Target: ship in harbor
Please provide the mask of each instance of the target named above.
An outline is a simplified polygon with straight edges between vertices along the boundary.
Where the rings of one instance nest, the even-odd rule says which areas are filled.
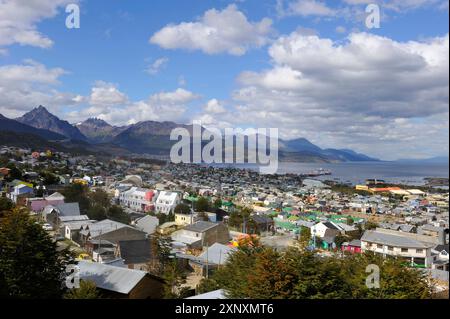
[[[314,177],[323,176],[332,175],[332,172],[329,170],[321,168],[314,170],[306,173],[300,174],[307,177]]]

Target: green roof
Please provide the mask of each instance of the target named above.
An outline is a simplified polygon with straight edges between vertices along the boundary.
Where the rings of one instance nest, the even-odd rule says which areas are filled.
[[[198,201],[198,197],[190,196],[189,196],[185,199],[192,202],[197,202]]]
[[[276,218],[274,219],[276,227],[279,227],[290,230],[297,230],[300,228],[294,224],[290,222],[282,221]]]
[[[235,205],[231,202],[227,201],[222,201],[222,205],[225,206],[227,206],[230,207]]]

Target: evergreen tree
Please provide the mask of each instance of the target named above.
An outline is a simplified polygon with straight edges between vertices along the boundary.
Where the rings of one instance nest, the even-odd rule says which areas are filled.
[[[231,254],[228,259],[226,265],[215,271],[208,281],[202,281],[200,289],[224,289],[228,298],[246,298],[269,299],[281,298],[304,299],[406,299],[427,298],[431,296],[432,287],[423,272],[405,267],[399,259],[383,259],[380,255],[368,254],[359,254],[347,255],[343,258],[337,257],[322,257],[311,252],[292,248],[284,252],[276,252],[270,248],[254,247],[240,247],[237,251]],[[380,289],[366,287],[367,271],[369,265],[375,265],[379,267],[380,281]]]
[[[180,203],[175,207],[174,212],[177,214],[190,214],[191,212],[191,207],[188,205],[183,203]]]
[[[45,230],[29,216],[29,213],[25,210],[14,209],[5,213],[0,220],[0,278],[2,289],[0,289],[3,298],[61,298],[63,291],[62,284],[65,273],[66,265],[72,261],[72,257],[66,249],[61,252],[57,252],[56,245]]]
[[[131,220],[130,216],[126,213],[124,211],[122,207],[116,205],[112,205],[108,210],[106,216],[107,214],[107,218],[124,224],[128,224],[132,221]]]
[[[199,197],[196,203],[195,204],[195,210],[198,212],[206,212],[210,210],[210,203],[208,199],[204,197]]]

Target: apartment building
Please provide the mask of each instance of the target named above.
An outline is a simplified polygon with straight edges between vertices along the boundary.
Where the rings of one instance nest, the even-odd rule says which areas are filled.
[[[411,265],[430,268],[433,262],[432,249],[436,244],[428,240],[427,236],[423,236],[378,228],[375,230],[369,230],[365,232],[361,239],[361,249],[363,252],[370,251],[383,255],[385,257],[389,256],[402,258]]]

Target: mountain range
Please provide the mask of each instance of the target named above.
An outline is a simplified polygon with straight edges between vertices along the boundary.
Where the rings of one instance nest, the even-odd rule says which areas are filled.
[[[126,126],[114,126],[101,119],[95,118],[90,118],[80,123],[73,125],[52,114],[42,105],[13,120],[0,115],[0,135],[10,134],[24,134],[36,136],[41,140],[50,141],[55,145],[62,145],[66,148],[83,149],[94,153],[119,154],[124,155],[128,153],[159,155],[168,156],[172,146],[177,141],[170,141],[170,134],[173,129],[181,127],[192,132],[192,125],[185,125],[169,122],[145,121]],[[379,160],[347,149],[323,149],[304,138],[299,138],[292,140],[279,140],[279,155],[281,160],[287,161],[310,162],[336,162],[359,161],[377,161]]]

